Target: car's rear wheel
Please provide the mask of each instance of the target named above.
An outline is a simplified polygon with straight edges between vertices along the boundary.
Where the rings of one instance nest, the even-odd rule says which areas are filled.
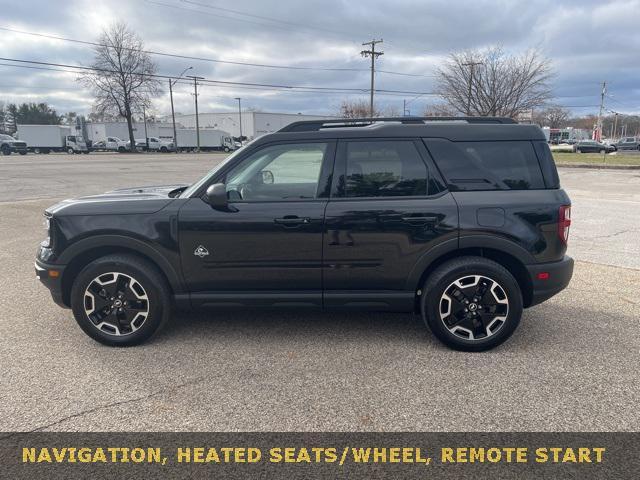
[[[71,292],[71,305],[75,319],[85,333],[99,342],[111,346],[130,346],[139,344],[147,340],[165,324],[170,315],[169,289],[163,276],[153,265],[135,256],[115,254],[100,258],[87,265],[76,277]]]
[[[423,320],[437,338],[453,349],[468,351],[484,351],[498,346],[510,337],[519,323],[522,313],[522,296],[518,283],[508,270],[496,262],[480,257],[461,257],[445,263],[436,269],[429,277],[423,289],[421,309]]]
[[[2,154],[5,155],[9,155],[11,154],[11,150],[10,147],[4,146],[1,149]]]

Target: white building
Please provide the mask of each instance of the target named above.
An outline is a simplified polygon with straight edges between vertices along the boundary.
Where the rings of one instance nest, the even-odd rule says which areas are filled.
[[[337,118],[329,116],[309,115],[298,114],[242,111],[242,135],[250,139],[256,138],[265,134],[274,132],[279,130],[285,126],[297,121],[325,119]],[[203,113],[199,113],[199,124],[200,128],[213,128],[228,132],[234,137],[240,137],[239,113],[237,112]],[[196,128],[196,123],[195,114],[188,115],[176,115],[176,123],[182,125],[187,128]],[[171,116],[162,118],[171,126]]]

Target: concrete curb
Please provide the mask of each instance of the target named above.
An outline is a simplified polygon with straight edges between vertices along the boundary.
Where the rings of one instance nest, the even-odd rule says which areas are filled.
[[[607,169],[630,170],[640,170],[640,165],[626,165],[604,164],[596,164],[574,163],[556,163],[556,166],[560,168],[574,168],[597,169]]]

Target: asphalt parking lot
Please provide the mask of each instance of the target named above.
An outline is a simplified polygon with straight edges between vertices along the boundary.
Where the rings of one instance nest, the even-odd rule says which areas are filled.
[[[43,234],[41,211],[62,198],[127,186],[183,182],[196,179],[222,159],[222,155],[93,155],[85,156],[50,155],[0,158],[0,399],[0,431],[60,430],[65,431],[353,431],[638,431],[640,427],[640,330],[638,322],[640,277],[640,171],[563,169],[560,176],[574,203],[570,253],[577,260],[574,279],[567,290],[546,303],[525,311],[522,323],[510,341],[493,351],[476,354],[449,351],[435,340],[416,317],[386,313],[206,312],[179,315],[153,342],[130,349],[114,349],[99,345],[80,332],[69,311],[57,307],[33,274],[33,254]]]

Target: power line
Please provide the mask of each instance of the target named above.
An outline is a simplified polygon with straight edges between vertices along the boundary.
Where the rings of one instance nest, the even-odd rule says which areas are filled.
[[[237,82],[208,79],[204,78],[201,82],[205,82],[217,86],[246,87],[264,87],[268,89],[287,90],[302,90],[310,92],[316,92],[329,91],[337,93],[364,93],[367,89],[344,87],[328,87],[297,85],[273,84],[268,84],[245,82]],[[4,63],[0,63],[2,65],[15,67],[38,68],[77,74],[83,72],[94,72],[119,73],[108,69],[67,64],[0,57],[0,61],[7,62],[12,62],[29,65],[12,65]],[[378,89],[374,92],[382,94],[411,94],[436,95],[431,92],[419,92],[398,90]],[[163,79],[173,79],[173,76],[161,74],[142,74],[134,72],[130,72],[131,74]],[[48,67],[62,67],[53,69]]]
[[[357,71],[367,71],[367,69],[343,67],[320,67],[266,64],[257,63],[216,59],[212,58],[169,53],[151,50],[141,50],[130,48],[123,48],[126,50],[138,51],[152,55],[216,63],[244,66],[277,69],[306,70],[333,71],[348,71],[352,72]],[[54,35],[20,30],[0,26],[0,30],[21,34],[58,40],[96,47],[109,47],[108,45],[90,41],[76,39]],[[394,72],[393,73],[399,74],[402,72]]]
[[[301,65],[281,65],[230,60],[221,60],[216,58],[195,56],[163,52],[154,50],[139,50],[131,48],[124,50],[132,50],[139,51],[151,55],[189,60],[200,61],[230,65],[263,68],[306,71],[351,72],[365,72],[369,69],[350,67],[299,66]],[[0,26],[0,30],[19,34],[51,39],[95,47],[108,47],[108,45],[86,40],[64,37],[56,35],[25,31],[2,26]],[[436,75],[431,75],[403,72],[384,70],[378,70],[379,73],[401,76],[433,78]]]
[[[271,22],[283,24],[283,25],[300,27],[306,29],[310,29],[337,34],[340,35],[350,36],[351,33],[344,32],[313,25],[311,24],[307,25],[297,22],[293,22],[244,12],[237,10],[222,7],[215,5],[210,5],[197,2],[190,0],[181,0],[181,2],[192,5],[216,10],[217,11],[222,11],[248,17]]]

